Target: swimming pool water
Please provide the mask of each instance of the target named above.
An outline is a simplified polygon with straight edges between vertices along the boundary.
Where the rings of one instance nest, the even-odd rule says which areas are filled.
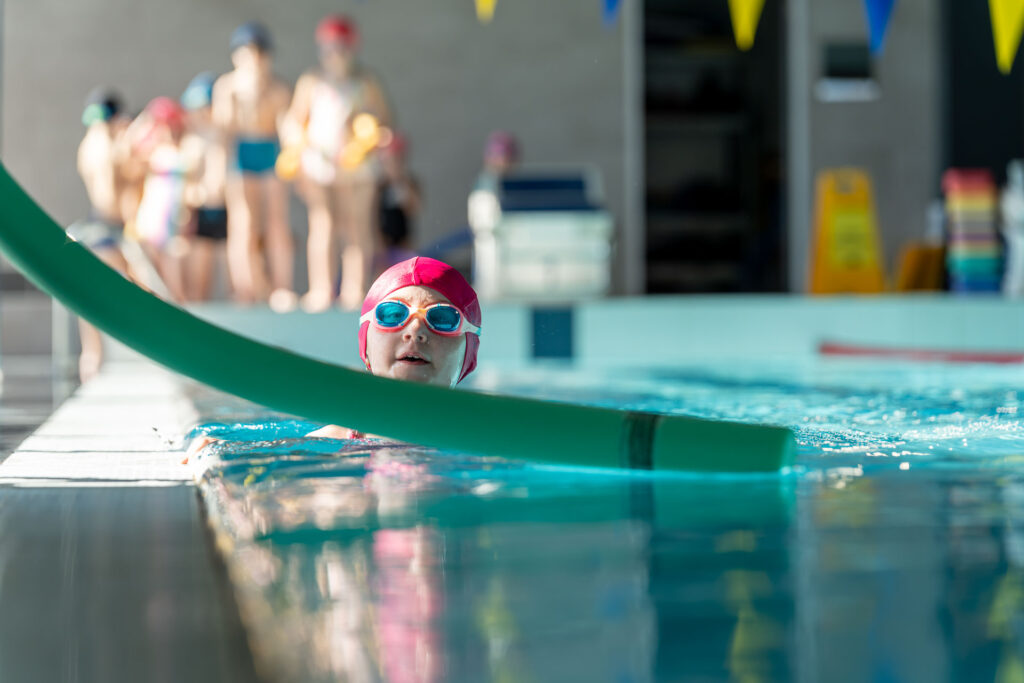
[[[313,426],[212,394],[198,394],[196,402],[208,421],[200,430],[225,437],[198,458],[203,495],[229,568],[258,661],[268,674],[283,680],[420,681],[1024,681],[1024,421],[1019,411],[1023,368],[810,360],[802,362],[738,362],[626,371],[549,367],[478,373],[474,389],[590,404],[789,425],[797,432],[799,451],[795,468],[779,475],[719,476],[582,470],[431,451],[397,444],[303,439]]]

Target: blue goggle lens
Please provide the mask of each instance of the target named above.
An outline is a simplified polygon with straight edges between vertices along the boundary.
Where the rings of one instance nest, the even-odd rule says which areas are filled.
[[[458,310],[451,306],[436,306],[427,310],[426,317],[429,326],[438,331],[443,332],[453,332],[458,329],[461,321],[461,316]]]
[[[383,327],[390,328],[401,326],[407,319],[410,311],[408,307],[399,302],[383,302],[378,304],[375,310],[376,319],[377,323]]]

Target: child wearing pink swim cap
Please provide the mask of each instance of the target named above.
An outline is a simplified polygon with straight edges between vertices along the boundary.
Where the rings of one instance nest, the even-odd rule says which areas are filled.
[[[373,374],[420,381],[425,383],[453,386],[466,377],[476,366],[482,312],[475,291],[456,269],[438,260],[426,257],[414,257],[390,267],[374,282],[364,300],[359,330],[359,349],[362,360]],[[382,314],[402,315],[401,306],[392,311],[380,309],[382,303],[396,301],[427,312],[423,315],[382,320]],[[419,350],[424,352],[420,363],[411,365],[395,365],[407,357],[415,357]],[[424,368],[413,373],[412,367]]]
[[[454,386],[476,368],[481,330],[481,311],[476,293],[462,275],[450,265],[429,257],[414,257],[390,267],[374,282],[364,300],[358,333],[360,355],[368,370],[374,375],[448,387]],[[361,438],[367,435],[336,425],[328,425],[310,433],[308,437],[344,439]],[[203,435],[190,444],[184,463],[208,444],[219,439]]]
[[[414,257],[390,267],[374,282],[364,300],[358,333],[360,357],[373,375],[450,387],[464,379],[476,366],[481,328],[481,311],[475,291],[458,271],[443,262],[427,257]],[[309,436],[331,438],[355,438],[359,434],[332,424],[313,432]]]

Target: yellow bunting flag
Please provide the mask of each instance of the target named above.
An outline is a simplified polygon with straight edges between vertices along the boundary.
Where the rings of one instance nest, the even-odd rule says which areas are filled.
[[[481,23],[488,23],[492,20],[495,10],[497,0],[475,0],[477,17]]]
[[[729,7],[737,46],[742,50],[746,51],[752,47],[765,0],[729,0]]]
[[[818,294],[845,293],[875,293],[884,290],[884,278],[871,181],[867,173],[859,169],[842,168],[823,171],[818,175],[816,199],[815,235],[811,269],[810,292]]]
[[[1012,68],[1024,30],[1024,0],[989,0],[991,19],[998,67],[1003,74],[1009,74]]]

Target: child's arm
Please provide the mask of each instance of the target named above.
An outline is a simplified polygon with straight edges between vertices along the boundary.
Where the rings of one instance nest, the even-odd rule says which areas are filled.
[[[196,456],[207,446],[221,440],[221,439],[207,435],[202,435],[192,440],[192,441],[188,446],[185,457],[181,462],[181,464],[188,464],[191,458]]]
[[[232,89],[232,74],[228,73],[220,77],[215,81],[212,92],[212,117],[214,123],[226,137],[232,137],[235,133],[234,120],[235,116],[234,107],[234,99]]]
[[[393,113],[388,99],[384,91],[382,86],[375,76],[371,74],[366,74],[364,83],[367,106],[366,110],[375,116],[381,126],[390,127],[393,125]]]
[[[297,83],[289,106],[280,123],[280,134],[282,145],[286,147],[300,147],[303,143],[304,133],[309,116],[313,91],[317,76],[308,73],[301,76]]]

